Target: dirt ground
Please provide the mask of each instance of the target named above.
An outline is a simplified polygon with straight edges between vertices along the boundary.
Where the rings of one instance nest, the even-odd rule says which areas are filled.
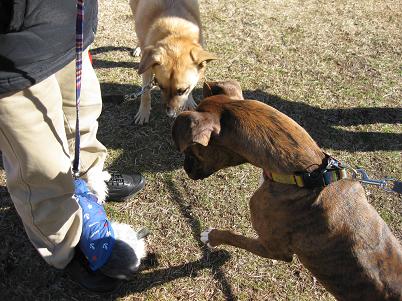
[[[130,50],[137,44],[128,0],[101,0],[99,5],[99,25],[96,40],[92,47],[93,63],[99,78],[104,99],[104,107],[99,123],[99,139],[110,150],[106,168],[124,172],[139,171],[146,177],[147,185],[139,194],[123,203],[108,203],[106,207],[111,219],[132,224],[136,228],[147,226],[152,233],[148,240],[149,248],[157,254],[158,264],[140,274],[111,295],[96,295],[83,290],[60,271],[47,266],[29,243],[6,188],[4,168],[0,165],[0,297],[4,300],[334,300],[300,263],[296,256],[291,264],[261,258],[231,247],[222,247],[211,251],[203,246],[199,239],[200,232],[210,226],[228,229],[250,236],[255,236],[249,220],[248,200],[258,185],[260,170],[248,164],[221,171],[203,181],[191,181],[182,169],[183,156],[175,149],[170,134],[172,121],[166,117],[157,91],[153,92],[153,107],[149,124],[140,126],[133,123],[140,101],[120,102],[121,95],[138,90],[141,82],[136,70],[140,59],[130,56]],[[402,71],[402,5],[400,1],[386,0],[325,1],[265,0],[232,1],[202,0],[200,6],[207,49],[217,54],[220,59],[208,64],[206,78],[212,80],[232,78],[239,81],[247,98],[260,100],[284,112],[304,127],[324,150],[355,167],[364,167],[373,178],[388,176],[402,179],[401,151],[402,147],[402,108],[401,103]],[[402,241],[402,201],[399,196],[366,185],[368,199],[398,238]],[[201,95],[201,83],[194,92],[198,102]]]

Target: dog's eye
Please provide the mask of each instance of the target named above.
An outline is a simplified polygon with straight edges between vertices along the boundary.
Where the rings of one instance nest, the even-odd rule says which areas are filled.
[[[176,92],[177,95],[180,96],[188,92],[189,88],[188,86],[186,89],[178,89]]]

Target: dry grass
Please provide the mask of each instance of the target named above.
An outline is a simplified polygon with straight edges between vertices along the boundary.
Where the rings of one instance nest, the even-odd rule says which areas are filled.
[[[402,8],[400,2],[391,0],[381,1],[362,0],[350,1],[282,1],[251,0],[247,1],[205,0],[200,3],[208,49],[217,53],[221,59],[210,64],[207,73],[209,79],[233,78],[240,82],[247,97],[263,101],[283,111],[304,126],[324,149],[354,166],[364,166],[373,177],[392,176],[402,179],[401,153],[402,145],[401,119],[402,115],[401,98]],[[334,300],[296,259],[290,264],[263,259],[229,246],[212,252],[203,247],[198,239],[200,231],[209,226],[216,226],[255,236],[249,221],[248,200],[256,188],[260,171],[249,165],[223,170],[203,181],[190,181],[182,169],[182,156],[176,152],[170,137],[171,120],[167,119],[158,100],[159,94],[155,91],[150,124],[143,126],[132,125],[139,102],[116,103],[106,99],[100,122],[99,138],[109,149],[108,168],[124,171],[140,171],[147,177],[147,185],[141,193],[124,203],[107,204],[111,218],[138,226],[146,226],[153,231],[149,244],[158,255],[159,265],[139,275],[113,295],[100,297],[82,290],[60,272],[46,266],[30,245],[4,186],[0,186],[0,290],[4,300],[36,299],[73,300],[117,299],[124,300]],[[94,64],[105,95],[115,95],[137,90],[141,80],[135,70],[139,60],[129,55],[129,49],[135,45],[134,28],[126,0],[100,1],[100,24],[94,48]],[[369,200],[389,225],[398,238],[402,239],[402,202],[398,196],[367,186]],[[5,185],[3,172],[0,168],[0,185]]]

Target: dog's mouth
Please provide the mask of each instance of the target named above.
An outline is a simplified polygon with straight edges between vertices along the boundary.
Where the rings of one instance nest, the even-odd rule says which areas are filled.
[[[171,118],[175,118],[178,114],[186,109],[186,104],[188,100],[188,95],[178,96],[174,96],[162,95],[164,102],[166,105],[166,115]]]
[[[168,117],[172,118],[176,118],[176,117],[178,114],[178,110],[177,110],[174,108],[168,106],[166,109],[166,113]],[[179,109],[180,112],[183,109]]]
[[[197,163],[196,165],[195,160],[192,156],[186,156],[184,164],[184,169],[188,176],[193,180],[201,180],[206,178],[213,174],[213,172],[207,172],[205,171],[201,168],[197,167]]]
[[[184,103],[176,105],[167,104],[166,107],[166,115],[171,118],[176,118],[179,113],[186,110],[185,103],[186,105],[186,102],[182,102]]]
[[[202,180],[206,178],[212,174],[204,175],[206,174],[194,173],[196,174],[192,173],[187,173],[187,174],[189,177],[190,178],[193,180]]]

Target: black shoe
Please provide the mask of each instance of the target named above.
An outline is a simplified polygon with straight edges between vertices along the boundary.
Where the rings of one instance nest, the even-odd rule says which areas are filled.
[[[121,201],[130,196],[136,193],[142,189],[145,185],[145,181],[144,177],[140,174],[136,173],[129,175],[123,174],[116,172],[110,172],[111,176],[110,181],[106,182],[108,189],[108,197],[105,199],[108,201]]]
[[[88,262],[85,257],[79,249],[80,248],[76,248],[76,252],[74,257],[64,270],[69,276],[72,280],[76,282],[83,287],[93,292],[102,293],[110,293],[116,290],[120,285],[122,281],[117,279],[108,277],[98,270],[93,272],[89,267]]]

